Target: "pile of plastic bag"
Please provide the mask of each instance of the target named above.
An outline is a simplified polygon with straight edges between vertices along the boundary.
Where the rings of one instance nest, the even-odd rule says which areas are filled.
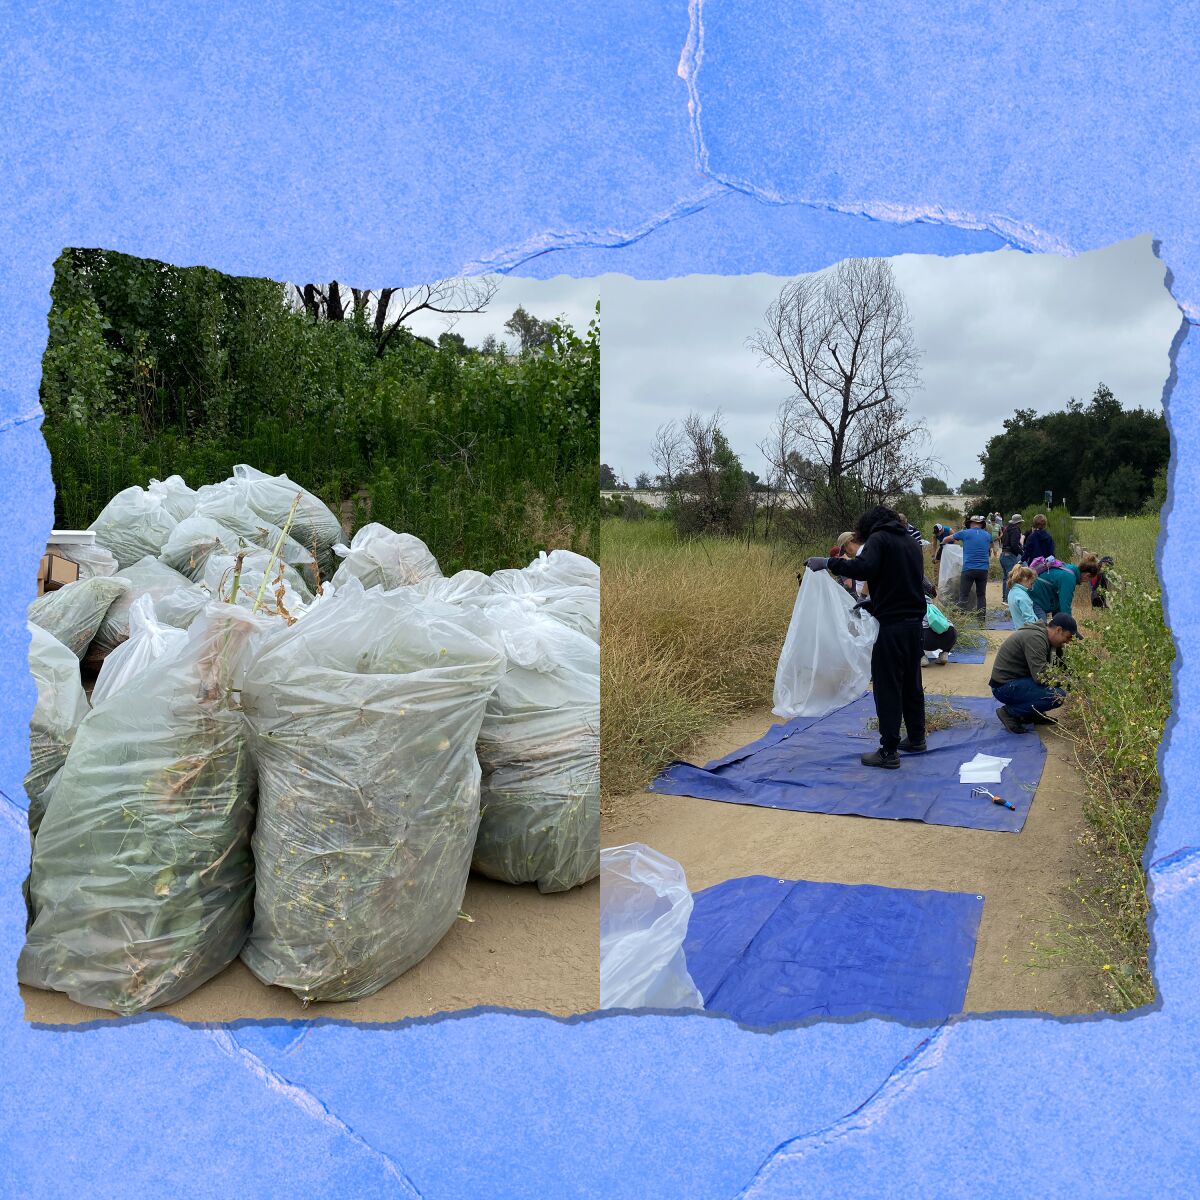
[[[17,970],[22,982],[125,1015],[175,1002],[240,956],[263,982],[288,988],[304,1002],[363,998],[424,959],[457,922],[470,870],[551,893],[584,884],[599,874],[599,571],[587,558],[559,549],[493,576],[467,569],[447,578],[422,540],[372,523],[346,544],[336,515],[293,481],[238,466],[231,481],[194,490],[178,475],[118,494],[94,525],[98,544],[86,556],[94,573],[36,600],[29,613],[38,704],[31,727],[29,933]],[[100,658],[89,705],[83,685]]]

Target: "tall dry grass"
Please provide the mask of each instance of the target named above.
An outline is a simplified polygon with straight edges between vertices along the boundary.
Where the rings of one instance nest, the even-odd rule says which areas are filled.
[[[633,522],[604,520],[600,537],[602,573],[601,678],[602,787],[605,799],[642,788],[663,765],[686,754],[693,742],[748,706],[770,706],[775,670],[797,591],[796,575],[803,562],[803,553],[760,543],[714,538],[678,540],[668,524],[660,520]]]

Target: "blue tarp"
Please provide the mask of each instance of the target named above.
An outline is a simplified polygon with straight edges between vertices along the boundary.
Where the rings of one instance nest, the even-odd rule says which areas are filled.
[[[983,664],[985,660],[987,647],[969,648],[957,648],[949,652],[949,661],[952,663],[956,662],[966,664]]]
[[[756,876],[725,881],[696,894],[684,947],[689,972],[703,996],[706,1011],[724,1014],[745,1025],[764,1027],[819,1016],[884,1015],[912,1021],[937,1021],[963,1010],[983,905],[982,895],[778,879]]]
[[[1010,611],[1006,608],[993,610],[988,613],[985,625],[985,629],[1012,631],[1014,627]]]
[[[861,766],[859,755],[878,747],[878,732],[866,727],[875,710],[870,694],[821,718],[801,717],[773,726],[761,739],[703,767],[677,762],[667,767],[649,786],[648,791],[780,809],[892,819],[910,819],[932,824],[1015,832],[1022,828],[1044,767],[1045,750],[1038,733],[1012,734],[995,717],[996,703],[991,699],[957,696],[947,698],[955,707],[970,712],[970,720],[928,735],[928,752],[904,757],[898,771]],[[958,766],[980,753],[1012,758],[1001,783],[989,788],[1015,805],[1015,812],[970,794],[973,786],[958,783]]]

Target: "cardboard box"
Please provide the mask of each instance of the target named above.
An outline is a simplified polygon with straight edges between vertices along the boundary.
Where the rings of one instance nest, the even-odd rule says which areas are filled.
[[[58,589],[79,579],[79,565],[50,551],[41,557],[38,570],[38,596]]]

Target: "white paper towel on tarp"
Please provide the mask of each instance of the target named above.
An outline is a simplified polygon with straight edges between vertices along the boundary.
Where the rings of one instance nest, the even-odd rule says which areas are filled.
[[[961,765],[959,769],[959,779],[961,784],[1001,783],[1004,769],[1012,762],[1011,758],[1001,757],[978,753],[973,759]]]

